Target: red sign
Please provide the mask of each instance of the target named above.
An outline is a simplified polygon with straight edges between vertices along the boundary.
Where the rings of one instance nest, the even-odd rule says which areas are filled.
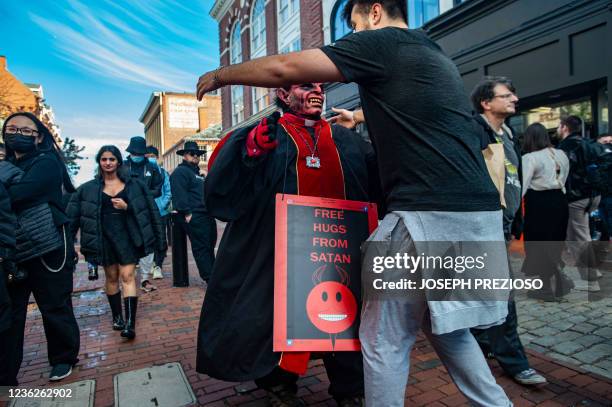
[[[361,294],[361,245],[376,227],[378,222],[376,205],[372,203],[325,198],[277,194],[276,204],[275,260],[274,337],[273,350],[277,352],[284,351],[353,351],[360,350],[358,335]]]

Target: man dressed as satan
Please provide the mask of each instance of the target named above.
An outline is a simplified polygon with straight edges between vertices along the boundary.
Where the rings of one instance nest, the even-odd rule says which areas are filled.
[[[321,83],[306,83],[276,90],[277,104],[285,114],[275,113],[253,126],[236,130],[223,140],[211,157],[205,187],[206,205],[211,216],[228,222],[220,245],[200,317],[197,356],[197,371],[218,379],[230,381],[254,380],[258,387],[266,390],[272,406],[300,406],[305,404],[296,396],[298,373],[307,370],[308,354],[293,352],[273,353],[274,244],[275,228],[275,195],[281,193],[362,201],[373,200],[379,184],[374,153],[370,145],[354,132],[338,125],[331,125],[321,118],[325,94]],[[363,368],[361,352],[325,353],[323,359],[330,381],[329,392],[341,406],[363,406]]]

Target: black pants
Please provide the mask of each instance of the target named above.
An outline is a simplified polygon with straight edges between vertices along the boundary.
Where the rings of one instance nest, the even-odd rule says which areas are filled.
[[[502,368],[508,375],[513,376],[529,368],[529,363],[517,331],[518,323],[515,304],[514,301],[508,301],[508,314],[504,323],[484,330],[476,329],[471,330],[478,343],[485,354],[492,353]]]
[[[154,258],[155,265],[161,268],[166,257],[167,251],[168,250],[163,250],[165,251],[155,251]],[[161,216],[161,221],[163,237],[166,241],[168,241],[167,236],[167,230],[169,214],[164,216]]]
[[[80,331],[72,308],[73,272],[74,267],[70,252],[68,262],[63,269],[56,273],[48,271],[43,265],[39,258],[28,261],[18,265],[29,274],[25,281],[9,285],[8,290],[12,305],[12,325],[0,347],[0,374],[2,374],[0,385],[17,385],[17,375],[23,359],[24,334],[27,312],[28,300],[32,292],[42,316],[44,330],[47,341],[48,359],[51,366],[62,363],[73,364],[78,363],[78,356],[80,345]],[[59,267],[64,257],[63,248],[44,257],[50,267]]]
[[[208,281],[211,275],[214,262],[214,249],[216,244],[217,236],[216,221],[205,213],[194,212],[191,219],[190,223],[182,222],[179,224],[184,230],[191,242],[192,251],[200,276],[204,281]]]
[[[11,308],[11,304],[6,284],[7,282],[7,273],[5,269],[5,261],[0,262],[0,337],[6,334],[6,332],[12,324]],[[1,364],[0,362],[0,366],[4,366]]]
[[[333,353],[329,352],[324,354],[323,360],[330,383],[328,393],[337,401],[351,397],[364,397],[363,357],[361,352],[339,352]],[[259,388],[266,389],[270,389],[276,386],[283,385],[287,387],[293,392],[297,392],[297,383],[299,376],[284,370],[277,366],[271,373],[254,381]]]

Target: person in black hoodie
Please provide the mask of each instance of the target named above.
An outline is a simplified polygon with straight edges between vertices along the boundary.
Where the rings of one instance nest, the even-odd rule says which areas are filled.
[[[62,155],[51,133],[33,113],[21,112],[9,116],[5,122],[2,131],[6,146],[7,160],[18,168],[19,177],[13,177],[7,188],[13,210],[19,222],[16,233],[17,267],[23,272],[24,278],[8,287],[12,306],[13,321],[9,334],[9,344],[0,351],[5,352],[8,363],[2,367],[7,371],[9,385],[17,385],[16,379],[23,357],[24,331],[29,297],[32,292],[42,315],[48,349],[48,358],[52,368],[49,379],[53,381],[60,380],[71,374],[73,365],[77,363],[80,344],[79,328],[74,315],[71,296],[73,287],[72,273],[74,269],[74,251],[65,226],[69,222],[62,205],[62,191],[73,192],[74,188],[70,180]]]
[[[88,262],[103,265],[106,278],[105,287],[112,314],[112,329],[121,331],[121,336],[132,340],[135,336],[136,313],[137,307],[137,292],[135,274],[135,268],[139,259],[154,251],[163,249],[161,223],[157,207],[149,190],[140,180],[130,177],[126,172],[121,154],[117,147],[110,145],[101,147],[95,158],[99,166],[98,176],[79,187],[69,202],[67,211],[71,222],[70,232],[73,237],[81,229],[81,252]],[[122,316],[121,293],[119,286],[119,279],[123,288],[126,320]]]
[[[130,177],[144,182],[154,198],[160,197],[162,193],[163,183],[164,179],[160,171],[154,164],[150,163],[145,156],[147,152],[146,145],[146,140],[140,136],[130,138],[130,142],[126,150],[130,154],[125,161],[125,166]],[[154,261],[153,256],[147,256],[140,259],[139,263],[141,278],[141,289],[146,292],[157,289],[154,285],[150,283],[149,278],[151,278]]]
[[[204,202],[204,177],[200,175],[198,164],[200,160],[200,156],[204,154],[205,150],[200,150],[196,142],[192,141],[186,141],[184,148],[176,152],[183,157],[183,162],[177,166],[170,177],[172,196],[173,209],[180,213],[178,226],[184,229],[191,242],[193,255],[202,279],[207,282],[210,278],[214,261],[214,249],[217,237],[216,223],[214,219],[208,215]]]

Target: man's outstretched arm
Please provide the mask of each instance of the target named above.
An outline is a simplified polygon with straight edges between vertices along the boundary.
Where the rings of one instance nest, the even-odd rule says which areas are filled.
[[[271,56],[256,59],[239,64],[227,66],[204,74],[200,77],[197,86],[197,97],[200,101],[206,92],[210,92],[227,85],[246,85],[270,88],[274,88],[309,82],[344,82],[344,78],[338,69],[325,53],[318,49],[310,49],[310,50]]]

